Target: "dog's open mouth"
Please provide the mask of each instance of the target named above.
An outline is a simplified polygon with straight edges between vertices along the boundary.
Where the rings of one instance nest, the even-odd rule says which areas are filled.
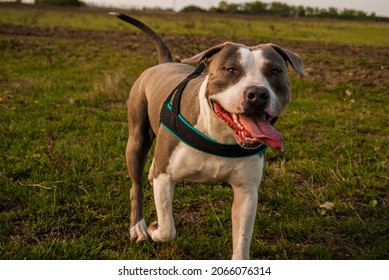
[[[259,115],[261,114],[236,114],[227,112],[222,106],[216,103],[213,103],[213,108],[218,117],[234,131],[234,135],[239,145],[245,148],[251,149],[256,148],[263,144],[278,151],[283,151],[282,136],[272,125],[276,119],[267,114]]]

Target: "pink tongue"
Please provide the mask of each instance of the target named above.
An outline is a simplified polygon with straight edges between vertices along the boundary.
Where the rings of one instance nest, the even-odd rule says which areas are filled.
[[[255,116],[251,115],[239,114],[239,122],[244,126],[247,131],[249,131],[252,137],[258,138],[258,140],[269,147],[282,152],[284,148],[282,142],[282,135],[276,130],[266,121],[264,117]]]

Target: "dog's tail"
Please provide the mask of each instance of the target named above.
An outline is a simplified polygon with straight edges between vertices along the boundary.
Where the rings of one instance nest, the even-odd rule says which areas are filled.
[[[167,46],[157,34],[151,29],[146,25],[140,21],[136,19],[121,13],[112,12],[109,14],[117,16],[120,19],[129,23],[133,25],[142,31],[151,39],[155,46],[157,50],[159,58],[159,62],[160,64],[164,63],[171,62],[173,61],[171,52]]]

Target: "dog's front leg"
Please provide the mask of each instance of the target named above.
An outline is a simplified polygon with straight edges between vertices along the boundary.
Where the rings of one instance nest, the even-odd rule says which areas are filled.
[[[167,174],[161,174],[153,180],[154,195],[156,207],[157,212],[158,222],[153,222],[148,228],[148,232],[150,236],[154,241],[159,242],[166,242],[174,239],[176,232],[174,224],[172,209],[173,196],[174,192],[174,187],[175,183],[171,179],[171,177]]]
[[[257,191],[258,187],[233,186],[234,194],[234,200],[232,209],[233,247],[233,254],[232,259],[249,259],[250,246],[256,214],[258,197]]]

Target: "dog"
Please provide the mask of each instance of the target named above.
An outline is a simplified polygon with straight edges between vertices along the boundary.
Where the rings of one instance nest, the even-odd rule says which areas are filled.
[[[132,184],[130,192],[131,208],[131,222],[130,235],[132,240],[139,242],[145,240],[150,236],[155,242],[166,242],[175,238],[176,232],[173,217],[172,203],[175,183],[183,180],[201,182],[218,179],[228,181],[233,188],[234,198],[232,208],[232,225],[233,247],[232,259],[249,259],[250,248],[258,200],[258,190],[263,174],[265,156],[262,147],[283,151],[282,135],[271,125],[282,112],[290,99],[290,88],[288,76],[288,63],[301,77],[306,75],[300,56],[275,44],[262,44],[251,47],[231,42],[227,42],[216,45],[178,63],[173,62],[170,50],[158,35],[146,25],[136,19],[120,13],[110,13],[137,27],[149,37],[157,49],[159,60],[159,64],[144,71],[134,83],[127,102],[129,135],[126,150],[126,161]],[[185,132],[178,135],[169,127],[161,122],[162,111],[169,107],[172,96],[182,82],[185,81],[178,104],[180,112],[180,121],[198,136],[204,138],[209,144],[202,145],[207,147],[213,143],[222,147],[238,147],[243,152],[251,155],[224,156],[223,151],[216,155],[199,149],[181,139],[187,137]],[[145,163],[154,139],[156,139],[155,150],[149,173],[149,178],[153,188],[158,221],[152,223],[147,227],[144,217],[144,193],[142,185]],[[204,73],[187,64],[200,64],[208,70]]]

